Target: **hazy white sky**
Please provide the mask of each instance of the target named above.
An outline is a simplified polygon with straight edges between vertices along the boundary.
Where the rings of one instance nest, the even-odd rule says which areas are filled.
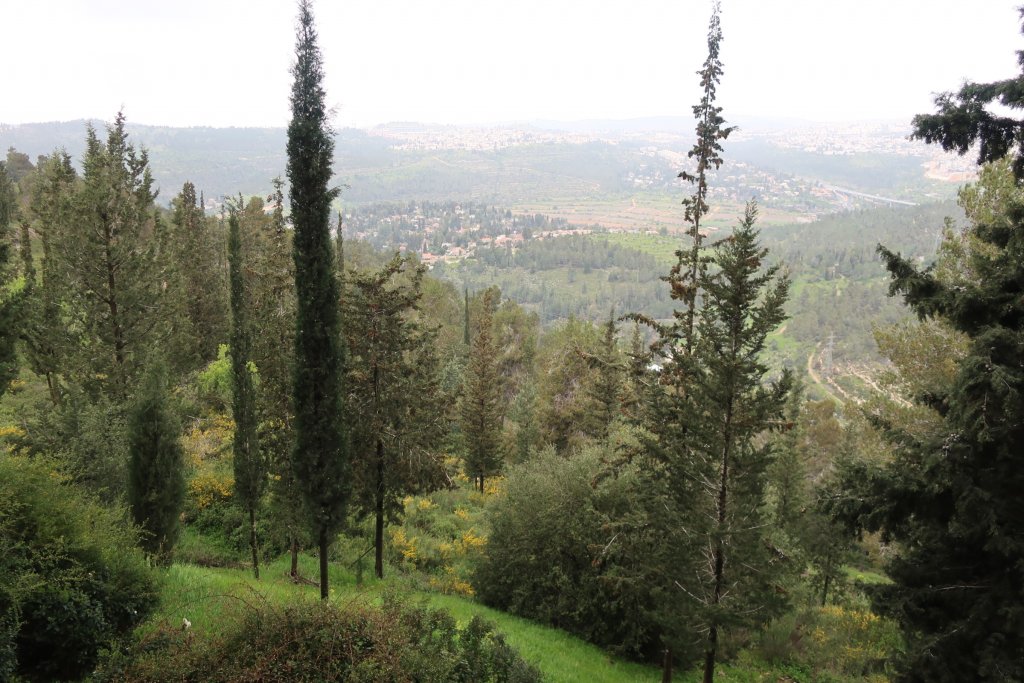
[[[547,119],[621,118],[688,114],[697,96],[695,72],[704,60],[710,0],[318,0],[315,9],[325,63],[329,101],[337,107],[335,126],[363,126],[390,121],[485,123]],[[0,22],[5,66],[0,84],[0,124],[95,117],[110,120],[122,106],[131,123],[172,125],[281,126],[287,124],[295,6],[290,0],[0,0]],[[821,121],[908,117],[931,109],[932,92],[955,89],[964,79],[985,81],[1017,74],[1015,50],[1024,48],[1016,7],[1024,0],[722,0],[724,77],[719,100],[727,119],[742,116],[794,117]]]

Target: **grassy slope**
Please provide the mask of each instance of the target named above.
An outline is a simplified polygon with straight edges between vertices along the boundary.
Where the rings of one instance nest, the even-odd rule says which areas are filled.
[[[449,610],[460,622],[467,622],[475,615],[480,615],[496,623],[509,640],[527,659],[536,664],[550,681],[585,681],[604,682],[660,680],[660,672],[653,668],[611,657],[600,649],[558,630],[488,608],[468,599],[419,591],[398,577],[383,581],[367,580],[362,587],[355,586],[355,577],[332,564],[332,599],[341,604],[378,602],[382,591],[390,587],[405,591],[414,599],[424,599],[434,606]],[[287,558],[283,558],[263,568],[261,581],[256,582],[249,571],[205,568],[188,565],[175,565],[168,570],[163,588],[163,600],[158,612],[148,623],[164,622],[178,627],[186,617],[197,636],[218,633],[218,625],[245,611],[248,607],[268,602],[274,606],[318,598],[315,586],[294,585],[287,578]],[[302,557],[301,573],[306,576],[315,576],[315,558]]]
[[[644,681],[652,683],[661,679],[660,669],[623,660],[564,632],[486,607],[470,599],[420,591],[402,576],[390,577],[381,582],[370,579],[357,588],[354,575],[332,564],[332,599],[340,604],[377,603],[384,589],[404,590],[412,599],[428,601],[432,606],[446,609],[462,624],[479,615],[496,623],[507,639],[527,659],[539,667],[548,681],[609,683]],[[294,585],[287,579],[288,559],[283,557],[263,568],[261,581],[256,582],[248,570],[204,568],[191,565],[174,565],[166,572],[162,591],[163,599],[157,613],[141,628],[145,630],[160,622],[178,628],[186,618],[197,637],[217,635],[220,625],[243,614],[247,609],[266,603],[279,606],[304,600],[315,601],[319,593],[314,585]],[[723,679],[740,682],[777,681],[777,673],[749,667],[721,665],[719,674]],[[316,559],[303,555],[299,571],[305,576],[315,576]],[[678,672],[674,680],[686,683],[700,680],[698,671]]]

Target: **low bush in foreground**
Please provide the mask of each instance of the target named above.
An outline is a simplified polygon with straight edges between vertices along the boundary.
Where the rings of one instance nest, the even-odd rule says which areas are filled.
[[[281,608],[268,604],[247,608],[220,636],[202,640],[178,625],[149,632],[128,652],[112,657],[98,674],[95,681],[128,681],[154,683],[175,681],[236,682],[257,680],[266,683],[302,681],[424,681],[528,683],[541,680],[538,670],[524,661],[486,621],[475,617],[462,629],[446,611],[408,605],[387,596],[381,609],[364,606],[343,607],[307,601]]]
[[[130,632],[151,610],[157,599],[156,579],[136,545],[137,533],[122,513],[100,505],[66,482],[44,462],[0,454],[0,681],[17,676],[29,680],[76,680],[90,673],[100,650],[112,640]]]

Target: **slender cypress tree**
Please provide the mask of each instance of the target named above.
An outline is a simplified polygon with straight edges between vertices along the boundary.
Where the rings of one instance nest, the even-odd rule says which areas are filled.
[[[468,349],[471,345],[470,313],[470,311],[468,288],[464,288],[464,319],[463,342]]]
[[[13,217],[15,206],[14,186],[7,172],[4,164],[0,163],[0,396],[5,391],[11,379],[15,376],[17,371],[15,345],[18,334],[18,327],[15,320],[15,299],[7,285],[10,256],[12,251],[9,236],[9,226]]]
[[[328,554],[332,539],[344,523],[346,504],[350,493],[347,450],[342,415],[342,363],[337,285],[329,222],[331,202],[338,192],[328,187],[332,173],[333,137],[327,119],[323,82],[323,65],[309,0],[300,0],[291,100],[292,116],[287,132],[288,172],[294,237],[293,246],[297,303],[294,392],[296,446],[292,464],[309,512],[313,535],[319,547],[321,599],[329,599]]]
[[[185,492],[183,453],[179,442],[180,428],[167,405],[167,385],[166,370],[161,363],[155,363],[148,371],[141,394],[129,416],[129,451],[128,500],[134,521],[143,529],[142,546],[146,553],[162,564],[168,563],[180,529],[179,520]]]
[[[774,268],[762,269],[766,251],[758,246],[755,203],[749,203],[741,223],[706,254],[701,249],[700,219],[707,213],[707,171],[721,166],[721,141],[733,130],[722,126],[721,108],[714,105],[715,93],[722,71],[718,55],[722,35],[716,2],[708,31],[708,57],[700,74],[704,95],[693,111],[698,119],[696,144],[689,155],[698,159],[696,174],[679,174],[696,185],[695,194],[684,202],[693,247],[677,251],[678,262],[667,277],[674,298],[684,303],[666,326],[636,315],[659,333],[652,349],[663,361],[656,382],[641,388],[642,452],[648,460],[647,489],[637,503],[645,508],[647,517],[633,532],[654,529],[662,538],[645,569],[660,604],[654,615],[663,627],[666,647],[662,680],[671,679],[672,645],[684,646],[683,636],[697,624],[703,635],[704,683],[713,682],[721,632],[731,627],[750,627],[771,618],[781,601],[774,584],[778,572],[763,519],[768,467],[772,458],[771,444],[758,437],[780,421],[791,379],[786,372],[778,382],[764,384],[767,368],[760,360],[767,335],[783,321],[789,282]],[[635,367],[633,375],[642,380],[643,370]],[[633,352],[641,364],[643,353]]]
[[[83,161],[83,181],[74,201],[74,217],[55,252],[61,261],[61,275],[67,277],[67,288],[79,310],[85,341],[77,350],[76,370],[83,383],[97,383],[106,395],[120,401],[127,400],[142,368],[142,362],[160,322],[162,283],[156,259],[156,240],[152,239],[155,193],[146,150],[138,151],[129,143],[124,115],[119,113],[113,125],[109,126],[106,143],[102,143],[91,126],[87,131],[86,151]]]
[[[257,435],[256,395],[249,365],[251,347],[242,259],[242,242],[238,207],[231,207],[229,214],[229,231],[228,250],[230,290],[231,325],[232,409],[235,426],[233,442],[233,463],[236,496],[248,513],[250,526],[250,545],[255,579],[259,577],[259,568],[256,529],[256,510],[266,485],[266,462],[260,450]]]

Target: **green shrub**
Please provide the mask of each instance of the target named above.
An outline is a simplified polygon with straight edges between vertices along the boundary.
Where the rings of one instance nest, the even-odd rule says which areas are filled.
[[[865,608],[831,605],[824,607],[812,607],[790,613],[771,622],[762,633],[756,650],[761,658],[774,664],[788,664],[812,673],[814,681],[842,681],[885,680],[886,662],[899,652],[902,646],[898,627],[895,622],[875,615]]]
[[[528,683],[540,680],[540,673],[512,650],[490,624],[476,617],[462,629],[446,611],[408,605],[387,596],[382,609],[357,606],[342,609],[334,605],[305,601],[282,609],[267,605],[250,609],[216,639],[200,640],[179,628],[165,628],[149,635],[128,654],[114,657],[97,673],[96,681],[162,682],[179,681],[259,681],[266,683],[301,681],[415,681]]]
[[[147,615],[157,600],[155,577],[136,545],[137,533],[127,522],[123,511],[113,511],[94,502],[66,482],[43,462],[0,454],[0,681],[16,674],[31,680],[76,680],[91,671],[100,649],[113,639],[126,634]]]
[[[570,631],[593,643],[636,656],[653,656],[658,637],[657,628],[649,616],[649,591],[617,580],[614,563],[604,552],[610,540],[603,523],[617,511],[630,505],[626,477],[599,480],[604,469],[601,451],[593,447],[566,459],[549,450],[510,471],[504,489],[488,510],[490,534],[484,554],[473,577],[473,586],[486,604]]]

